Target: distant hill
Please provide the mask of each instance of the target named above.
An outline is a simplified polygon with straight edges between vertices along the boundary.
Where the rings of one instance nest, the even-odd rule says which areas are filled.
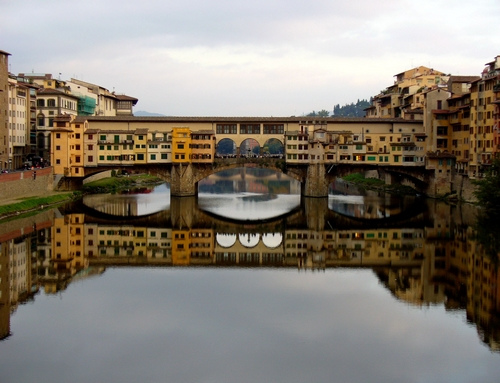
[[[164,116],[164,115],[156,113],[149,112],[145,111],[136,111],[138,112],[134,112],[134,116],[143,116],[147,117],[152,116]]]

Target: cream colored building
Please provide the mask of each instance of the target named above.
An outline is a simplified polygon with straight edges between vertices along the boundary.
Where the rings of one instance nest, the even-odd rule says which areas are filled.
[[[20,168],[25,160],[26,149],[29,148],[30,132],[30,88],[21,82],[18,82],[16,78],[10,76],[9,81],[9,89],[8,93],[9,101],[8,121],[9,128],[8,149],[8,156],[9,168],[12,170]]]
[[[395,75],[396,78],[393,85],[388,87],[378,95],[372,98],[372,106],[366,109],[366,117],[377,118],[402,118],[410,120],[421,120],[420,114],[423,107],[423,100],[418,94],[430,88],[448,83],[448,77],[442,72],[423,66],[420,66]]]
[[[3,170],[10,169],[9,164],[9,119],[8,115],[9,105],[9,84],[8,67],[9,69],[8,58],[11,54],[0,49],[0,169]]]

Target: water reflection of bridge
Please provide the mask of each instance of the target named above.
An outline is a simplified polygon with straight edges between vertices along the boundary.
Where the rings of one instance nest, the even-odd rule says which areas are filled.
[[[427,213],[421,204],[413,216],[391,217],[385,220],[364,220],[340,215],[328,209],[328,199],[304,199],[302,206],[286,215],[269,221],[245,222],[223,219],[207,213],[197,208],[196,198],[179,198],[173,197],[170,202],[170,208],[152,215],[127,219],[85,210],[85,224],[106,227],[104,239],[96,238],[93,242],[100,244],[90,252],[99,256],[90,257],[91,263],[99,265],[159,265],[170,266],[191,264],[221,266],[264,266],[320,269],[343,266],[370,267],[391,266],[396,267],[415,267],[421,264],[423,254],[417,250],[423,244],[415,245],[415,241],[421,241]],[[82,205],[75,204],[71,209],[71,214],[82,214],[84,210]],[[364,242],[369,241],[369,253],[365,247]]]
[[[2,276],[21,269],[12,270],[14,264],[36,272],[21,273],[31,281],[20,279],[1,284],[0,327],[3,334],[9,334],[9,315],[17,300],[28,299],[39,284],[49,293],[63,290],[75,279],[101,272],[108,266],[207,267],[251,267],[318,270],[340,267],[364,267],[372,269],[384,285],[397,298],[415,305],[442,304],[448,309],[465,309],[469,319],[478,325],[482,340],[495,350],[500,338],[498,327],[493,325],[494,313],[499,311],[500,305],[496,288],[500,283],[496,266],[483,254],[471,230],[472,223],[464,220],[463,209],[454,214],[452,207],[426,200],[421,212],[403,222],[390,221],[384,226],[338,217],[337,221],[330,220],[330,214],[311,216],[309,220],[304,218],[309,214],[322,211],[325,207],[313,198],[310,206],[302,206],[300,210],[272,222],[245,224],[214,219],[200,211],[187,209],[195,203],[185,198],[174,202],[169,210],[153,215],[131,219],[114,218],[91,214],[83,206],[74,205],[43,213],[43,217],[33,217],[3,225],[2,252],[12,251],[12,258],[2,256],[0,263]],[[8,294],[15,281],[18,295]],[[185,213],[194,214],[190,221]],[[37,256],[26,256],[35,250]],[[22,286],[29,287],[24,292]]]
[[[264,227],[273,230],[289,227],[313,227],[319,230],[326,228],[369,228],[375,225],[379,227],[408,227],[421,226],[428,217],[424,200],[416,199],[403,210],[401,206],[389,207],[398,214],[393,214],[383,217],[366,219],[361,216],[352,216],[333,211],[329,207],[329,198],[301,198],[301,206],[279,217],[256,221],[252,221],[224,218],[212,213],[199,209],[197,197],[171,197],[170,201],[162,201],[165,209],[153,214],[137,216],[137,201],[133,199],[127,200],[127,196],[121,200],[113,195],[103,197],[99,196],[96,204],[92,208],[93,196],[86,200],[87,206],[75,205],[77,211],[84,211],[95,219],[102,219],[106,221],[117,221],[131,219],[135,222],[156,225],[170,225],[186,227],[214,227],[223,232],[231,232],[234,227],[238,228],[243,224],[251,230],[259,230]]]

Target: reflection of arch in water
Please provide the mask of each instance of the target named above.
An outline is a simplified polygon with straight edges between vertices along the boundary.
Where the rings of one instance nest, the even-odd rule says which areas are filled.
[[[257,234],[244,233],[240,233],[238,236],[239,241],[242,245],[243,246],[248,248],[252,248],[258,245],[260,241],[260,236]]]
[[[216,233],[216,241],[219,246],[223,248],[230,248],[236,245],[237,238],[242,247],[247,248],[253,248],[257,246],[261,243],[266,247],[270,249],[274,249],[280,247],[283,242],[283,235],[279,232],[259,234],[255,233],[246,232],[246,233],[233,234],[227,233]]]
[[[275,248],[279,247],[282,243],[283,239],[283,235],[280,233],[266,233],[262,235],[262,242],[269,248]]]
[[[224,248],[229,248],[233,246],[236,242],[237,238],[236,234],[217,233],[216,236],[216,241],[218,245]]]
[[[151,215],[170,208],[170,196],[166,188],[166,191],[161,193],[141,194],[95,194],[85,195],[82,200],[83,204],[88,208],[109,216],[124,217],[135,217]],[[164,198],[160,197],[164,194]]]

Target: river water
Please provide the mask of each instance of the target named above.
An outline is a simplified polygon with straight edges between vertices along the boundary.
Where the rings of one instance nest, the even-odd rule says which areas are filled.
[[[0,224],[1,259],[0,270],[0,382],[346,382],[498,382],[500,371],[499,284],[496,260],[486,254],[476,235],[474,207],[451,206],[438,201],[358,191],[341,183],[332,187],[329,199],[300,198],[300,186],[282,176],[241,171],[218,174],[201,183],[198,198],[171,198],[167,185],[115,195],[88,196],[81,202]]]

